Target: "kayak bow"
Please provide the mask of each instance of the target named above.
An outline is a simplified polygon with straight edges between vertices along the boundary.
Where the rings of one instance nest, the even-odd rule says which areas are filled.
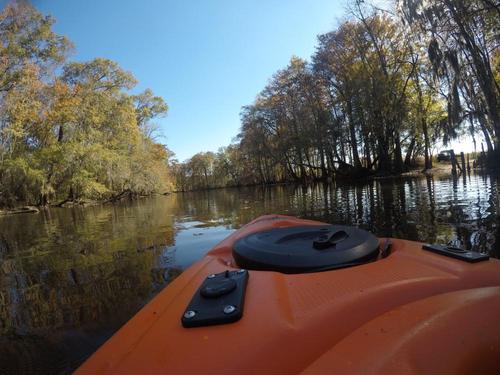
[[[378,239],[359,229],[276,215],[268,215],[256,219],[228,237],[176,279],[140,311],[77,370],[76,374],[184,374],[199,373],[233,374],[415,373],[500,373],[500,261],[472,252],[430,245],[398,239]]]

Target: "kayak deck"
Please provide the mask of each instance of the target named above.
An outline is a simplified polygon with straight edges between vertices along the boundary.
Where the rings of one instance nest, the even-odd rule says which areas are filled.
[[[322,224],[317,222],[276,215],[270,215],[256,219],[230,236],[182,274],[149,303],[77,370],[77,374],[195,373],[242,374],[308,373],[319,374],[327,372],[354,373],[395,371],[409,373],[433,372],[444,373],[481,369],[485,371],[498,370],[499,364],[487,359],[500,357],[500,263],[497,259],[472,264],[422,250],[422,243],[392,239],[392,253],[385,258],[358,266],[323,272],[295,274],[250,270],[242,319],[232,324],[185,329],[181,324],[181,318],[195,292],[208,275],[238,268],[232,256],[232,245],[239,239],[249,234],[273,228]]]

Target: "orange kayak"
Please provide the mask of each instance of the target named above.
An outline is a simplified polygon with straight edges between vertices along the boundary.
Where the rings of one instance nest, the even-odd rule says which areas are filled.
[[[77,374],[323,374],[381,374],[394,373],[415,374],[500,373],[500,261],[477,253],[397,239],[378,239],[363,230],[277,215],[259,217],[231,235],[183,273],[149,303],[79,368]]]

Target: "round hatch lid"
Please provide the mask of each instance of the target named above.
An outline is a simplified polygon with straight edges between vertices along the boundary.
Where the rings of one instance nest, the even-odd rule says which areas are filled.
[[[338,225],[323,225],[321,226],[300,226],[274,229],[251,234],[238,240],[233,247],[233,256],[239,267],[247,269],[276,271],[286,273],[300,273],[322,271],[362,264],[375,259],[379,251],[379,241],[374,235],[364,230],[354,227]]]

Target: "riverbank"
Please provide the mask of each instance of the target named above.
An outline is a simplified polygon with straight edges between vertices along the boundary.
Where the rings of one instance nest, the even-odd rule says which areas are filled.
[[[35,214],[40,212],[40,211],[50,207],[66,208],[77,207],[87,207],[102,204],[109,202],[109,200],[104,201],[70,201],[58,204],[42,206],[35,206],[31,205],[27,206],[24,205],[11,208],[4,208],[0,209],[0,216],[14,215],[21,214]]]
[[[420,166],[409,171],[398,174],[381,174],[373,173],[368,175],[356,176],[339,175],[334,178],[329,178],[326,180],[314,180],[301,182],[297,181],[288,181],[267,183],[263,184],[259,183],[240,185],[218,186],[212,186],[203,188],[188,190],[177,190],[173,193],[198,192],[216,190],[231,188],[249,188],[259,186],[272,187],[285,185],[312,184],[324,182],[325,183],[330,183],[335,182],[348,184],[355,183],[361,183],[376,180],[395,180],[409,178],[421,178],[430,176],[444,178],[452,176],[452,167],[450,163],[435,163],[434,167],[428,170],[423,170],[423,166]]]
[[[37,213],[40,211],[37,207],[33,206],[22,206],[24,207],[20,207],[11,209],[0,209],[0,216],[13,215],[27,213]]]
[[[427,170],[423,170],[422,168],[415,169],[399,174],[378,175],[376,174],[367,178],[367,180],[374,179],[384,179],[411,178],[416,178],[429,176],[442,177],[448,177],[452,176],[452,168],[451,164],[441,164],[437,164],[432,168]]]
[[[150,197],[156,195],[167,195],[175,193],[195,192],[217,190],[229,188],[249,188],[259,186],[271,187],[289,185],[296,185],[301,183],[291,181],[285,181],[266,184],[253,184],[234,186],[216,186],[193,190],[177,191],[159,193],[143,194],[136,194],[129,191],[125,191],[110,198],[101,200],[90,200],[66,201],[46,206],[22,205],[18,207],[10,208],[0,208],[0,216],[28,213],[37,213],[48,207],[70,208],[75,207],[87,207],[111,203],[112,204],[126,200],[133,200]],[[450,163],[435,163],[433,168],[428,170],[423,170],[420,166],[410,171],[399,174],[373,174],[361,177],[341,176],[323,181],[307,181],[302,184],[319,183],[324,182],[328,183],[335,182],[348,184],[353,183],[361,183],[373,180],[395,180],[409,178],[436,177],[443,178],[452,177],[452,167]]]
[[[146,198],[157,195],[168,195],[173,192],[165,192],[163,193],[153,193],[145,195],[137,194],[121,194],[111,199],[95,200],[88,200],[66,201],[55,204],[50,204],[45,206],[25,205],[16,206],[11,208],[0,208],[0,216],[23,214],[32,214],[37,213],[47,208],[63,208],[84,207],[88,207],[111,203],[120,202],[126,200],[134,200],[144,198]]]

